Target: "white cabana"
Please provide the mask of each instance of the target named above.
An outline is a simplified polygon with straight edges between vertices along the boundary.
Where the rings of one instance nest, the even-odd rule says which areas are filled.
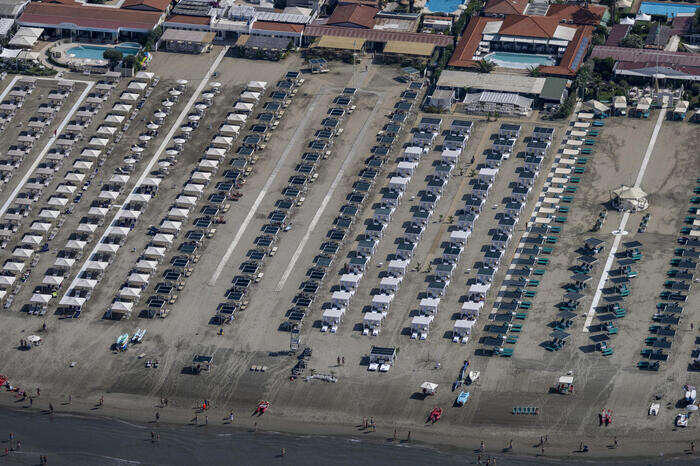
[[[345,312],[345,310],[340,308],[331,308],[324,311],[322,315],[322,324],[321,331],[324,332],[328,331],[330,329],[330,333],[336,333],[338,327],[340,323]]]
[[[422,314],[429,315],[435,315],[437,314],[440,302],[440,298],[433,298],[427,297],[421,299],[419,305],[419,310]]]
[[[42,284],[44,285],[55,286],[60,286],[64,280],[64,277],[60,276],[49,275],[45,275],[42,280]]]
[[[366,335],[371,332],[373,336],[377,336],[379,333],[382,321],[384,317],[383,313],[377,312],[366,312],[363,316],[363,334]]]
[[[262,92],[266,89],[267,85],[267,82],[261,81],[249,81],[246,87],[246,90],[251,91],[258,92]]]
[[[475,320],[469,320],[464,319],[455,321],[453,329],[453,342],[460,342],[463,344],[467,344],[469,337],[476,322]]]
[[[411,338],[414,339],[419,338],[424,341],[427,337],[430,325],[434,317],[430,316],[414,316],[411,322]]]
[[[474,320],[478,319],[481,309],[485,306],[483,301],[478,302],[472,301],[465,301],[462,305],[460,313],[462,317],[464,317],[470,320]]]
[[[69,306],[81,308],[87,300],[82,297],[77,297],[65,295],[59,302],[59,306]]]

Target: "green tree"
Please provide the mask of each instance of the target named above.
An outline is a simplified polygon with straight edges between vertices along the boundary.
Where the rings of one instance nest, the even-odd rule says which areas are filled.
[[[109,49],[105,51],[104,50],[103,55],[104,59],[108,60],[110,68],[114,68],[122,59],[123,57],[123,53],[115,49]]]
[[[492,61],[487,59],[483,59],[478,61],[478,71],[482,73],[490,73],[495,67],[495,63]]]
[[[623,47],[632,48],[642,48],[644,44],[643,40],[639,35],[635,34],[629,34],[621,41],[620,45]]]
[[[134,67],[136,63],[136,59],[135,55],[128,55],[123,58],[122,63],[123,61],[123,66],[127,68],[132,68]]]
[[[614,75],[613,69],[615,64],[615,60],[611,57],[601,59],[599,58],[593,58],[594,68],[594,72],[599,74],[603,81],[609,81],[613,79]]]

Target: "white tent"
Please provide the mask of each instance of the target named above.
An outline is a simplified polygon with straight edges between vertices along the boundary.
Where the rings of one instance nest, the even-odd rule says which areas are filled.
[[[614,198],[613,199],[613,206],[614,206],[621,211],[630,212],[637,212],[648,208],[648,201],[646,197],[647,195],[641,188],[635,187],[628,187],[624,185],[613,191]]]
[[[249,81],[246,87],[247,90],[252,91],[256,91],[261,92],[265,90],[267,86],[267,82],[261,81]]]
[[[37,293],[33,294],[30,300],[31,303],[40,304],[44,305],[49,303],[52,297],[50,294],[46,294]]]
[[[78,278],[77,278],[74,283],[74,288],[79,289],[94,289],[98,282],[98,281],[94,279]]]
[[[76,263],[75,259],[69,258],[62,258],[60,257],[55,260],[54,265],[56,267],[70,269]]]
[[[42,284],[46,285],[55,286],[60,286],[64,280],[64,277],[60,276],[49,275],[45,275],[42,280]]]
[[[59,305],[65,306],[69,306],[82,307],[86,300],[85,298],[79,297],[68,296],[66,295],[60,300]]]

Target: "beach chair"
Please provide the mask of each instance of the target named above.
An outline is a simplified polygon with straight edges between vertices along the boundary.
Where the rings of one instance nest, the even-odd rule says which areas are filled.
[[[527,290],[523,292],[523,296],[529,298],[534,298],[536,295],[536,291],[532,290]]]
[[[520,332],[522,329],[522,324],[511,324],[510,330],[513,332]]]
[[[608,348],[603,349],[601,352],[603,356],[610,356],[614,354],[614,353],[613,349],[608,347]]]
[[[545,274],[545,269],[534,269],[533,272],[534,275],[541,276]]]
[[[577,176],[574,176],[569,178],[569,182],[574,183],[579,183],[581,178]]]
[[[584,165],[587,163],[588,159],[587,157],[579,157],[576,159],[576,163],[580,165]]]
[[[522,309],[530,309],[532,304],[531,302],[527,301],[523,301],[519,303],[519,308]]]
[[[540,283],[540,281],[536,279],[529,279],[527,283],[527,286],[538,287]]]
[[[554,236],[548,236],[546,239],[546,243],[549,244],[556,244],[558,240],[558,238]]]
[[[511,335],[507,337],[506,342],[506,343],[511,344],[516,344],[518,340],[517,335]]]
[[[527,312],[518,312],[520,313],[516,313],[515,318],[519,320],[524,320],[527,318],[528,314]]]
[[[502,348],[500,355],[502,357],[510,357],[514,354],[514,350],[511,348]]]
[[[616,327],[608,327],[607,330],[607,334],[609,335],[613,335],[618,334],[618,328]]]
[[[548,265],[549,261],[549,259],[547,258],[537,258],[536,260],[536,264],[539,265]]]
[[[695,187],[693,191],[694,194],[700,194],[700,187]]]
[[[585,167],[575,167],[574,169],[574,173],[579,174],[584,174],[585,172]]]
[[[550,232],[556,234],[557,234],[561,233],[562,229],[562,227],[558,225],[554,226],[551,226],[549,229]]]
[[[648,369],[650,364],[649,361],[640,361],[637,363],[637,367],[640,369]]]
[[[569,203],[573,202],[573,196],[567,195],[565,195],[561,197],[562,201],[562,202]]]
[[[553,252],[553,248],[551,247],[543,247],[541,250],[542,253],[545,254],[551,254]]]
[[[564,213],[568,213],[570,208],[568,207],[570,206],[560,206],[557,208],[558,212]]]
[[[571,194],[576,193],[577,187],[573,186],[568,186],[565,188],[565,192]]]

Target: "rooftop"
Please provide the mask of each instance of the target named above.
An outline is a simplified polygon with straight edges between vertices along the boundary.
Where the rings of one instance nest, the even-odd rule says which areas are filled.
[[[151,11],[157,11],[164,12],[168,9],[171,4],[171,0],[125,0],[122,4],[120,8],[125,9],[139,9]]]
[[[373,28],[375,24],[375,20],[374,19],[379,10],[373,7],[359,4],[352,4],[350,5],[340,5],[335,8],[332,14],[328,19],[327,24],[329,25],[340,24],[350,24],[369,29]]]
[[[31,2],[18,19],[20,25],[45,27],[74,25],[78,28],[87,28],[98,30],[116,31],[120,30],[151,31],[158,23],[160,19],[160,13],[141,11],[87,6],[80,4],[67,5],[38,2]]]
[[[519,14],[523,14],[528,4],[528,0],[489,0],[486,5],[483,11],[485,15],[500,15]]]
[[[469,87],[475,89],[494,91],[506,91],[525,94],[539,95],[543,89],[546,79],[543,77],[532,77],[519,74],[483,73],[449,70],[444,70],[440,76],[437,85],[439,87],[464,88]]]
[[[375,42],[387,42],[392,40],[405,41],[416,43],[431,43],[440,47],[444,47],[452,43],[454,37],[447,35],[401,32],[356,28],[318,25],[308,25],[304,31],[305,35],[310,37],[333,36],[353,38],[359,38]]]

